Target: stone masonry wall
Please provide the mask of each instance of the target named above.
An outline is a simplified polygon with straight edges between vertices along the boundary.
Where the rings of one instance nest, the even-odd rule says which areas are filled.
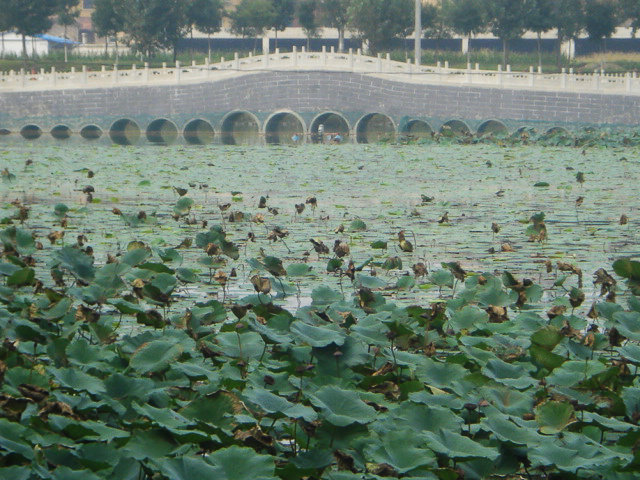
[[[255,113],[261,121],[274,111],[286,109],[298,113],[308,123],[315,114],[325,111],[341,112],[353,126],[363,114],[376,112],[388,114],[398,123],[403,119],[412,118],[426,119],[435,129],[447,120],[460,119],[475,127],[488,118],[500,120],[512,128],[527,125],[570,126],[582,124],[621,125],[640,125],[640,96],[515,90],[494,88],[419,85],[371,77],[363,74],[326,72],[264,72],[247,74],[240,77],[198,84],[129,87],[0,93],[0,128],[15,130],[31,122],[45,129],[60,123],[75,128],[94,123],[106,129],[116,119],[129,118],[139,122],[141,127],[154,118],[167,118],[180,125],[193,118],[205,118],[217,126],[222,116],[233,110],[245,110]]]

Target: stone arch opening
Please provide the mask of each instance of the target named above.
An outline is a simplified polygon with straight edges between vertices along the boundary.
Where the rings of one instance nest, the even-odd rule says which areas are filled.
[[[402,131],[405,136],[412,140],[419,140],[432,137],[434,132],[431,126],[427,122],[423,120],[414,119],[407,122]]]
[[[131,145],[135,143],[139,140],[141,132],[137,123],[129,119],[120,119],[113,123],[109,131],[109,136],[113,142],[119,145]]]
[[[571,136],[571,134],[566,128],[558,126],[557,126],[549,128],[545,133],[545,136]]]
[[[484,122],[478,127],[477,132],[477,136],[492,135],[508,135],[508,130],[505,124],[497,120],[489,120]]]
[[[0,130],[0,136],[7,136],[11,134],[11,131],[8,129],[3,128],[1,129]]]
[[[315,117],[311,124],[310,130],[312,142],[315,143],[330,143],[337,133],[341,138],[340,144],[347,142],[350,134],[350,127],[346,118],[341,114],[334,112],[325,112]],[[324,134],[320,135],[319,131],[322,124]]]
[[[57,140],[64,140],[69,139],[72,133],[71,129],[65,125],[56,125],[51,129],[50,133],[53,138]]]
[[[97,140],[102,136],[103,132],[101,128],[96,125],[88,125],[83,127],[80,131],[80,136],[87,140]]]
[[[152,143],[165,145],[173,143],[178,139],[178,130],[176,125],[172,122],[166,119],[156,119],[149,124],[145,132],[147,140]]]
[[[221,128],[221,133],[222,143],[226,145],[236,145],[240,144],[251,145],[259,143],[259,124],[257,118],[249,112],[243,111],[238,111],[228,114],[224,119]]]
[[[466,123],[460,120],[454,120],[450,120],[443,124],[440,130],[440,133],[446,136],[463,136],[470,135],[471,130]]]
[[[356,137],[357,143],[374,143],[384,141],[390,141],[394,139],[396,129],[393,120],[387,115],[379,113],[372,113],[360,118],[356,127]]]
[[[34,140],[39,138],[42,134],[42,130],[39,126],[32,124],[24,126],[20,131],[20,134],[24,139],[29,140]]]
[[[290,144],[303,143],[305,136],[305,127],[301,118],[292,112],[279,112],[272,115],[267,121],[265,125],[265,138],[267,144]],[[299,137],[296,142],[295,137]]]
[[[195,119],[187,123],[183,131],[183,137],[188,144],[195,145],[200,145],[212,143],[215,135],[214,129],[208,121],[200,119]]]

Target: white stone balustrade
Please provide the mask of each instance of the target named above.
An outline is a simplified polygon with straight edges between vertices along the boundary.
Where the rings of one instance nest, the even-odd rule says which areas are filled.
[[[478,64],[462,69],[449,68],[448,62],[434,66],[417,66],[409,62],[392,61],[388,55],[372,57],[364,55],[360,50],[340,53],[324,48],[320,53],[294,49],[291,53],[278,50],[268,55],[241,57],[236,53],[231,61],[223,59],[217,63],[182,65],[178,62],[174,67],[149,68],[147,64],[142,68],[103,68],[99,71],[88,71],[84,66],[80,72],[72,68],[70,72],[55,71],[12,71],[0,74],[0,91],[31,91],[100,88],[119,88],[127,86],[146,85],[187,84],[211,82],[236,76],[269,71],[308,71],[351,72],[408,83],[532,90],[582,92],[607,94],[640,95],[640,80],[636,73],[610,74],[601,71],[592,73],[574,73],[572,69],[558,73],[546,73],[531,68],[525,72],[512,71],[510,67],[493,70],[481,70]]]

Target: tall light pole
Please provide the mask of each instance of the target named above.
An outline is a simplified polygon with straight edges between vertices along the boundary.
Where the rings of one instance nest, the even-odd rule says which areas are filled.
[[[414,50],[415,64],[419,66],[421,63],[421,46],[422,28],[421,15],[422,5],[421,0],[415,0],[415,37]]]

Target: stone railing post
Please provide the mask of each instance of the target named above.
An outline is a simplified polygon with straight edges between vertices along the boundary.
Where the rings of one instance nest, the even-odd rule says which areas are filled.
[[[264,65],[265,69],[269,69],[270,65],[270,55],[268,51],[264,56]]]
[[[377,73],[381,73],[382,71],[382,57],[381,53],[379,53],[377,54],[376,65],[376,69]]]
[[[181,80],[181,65],[180,61],[176,61],[175,68],[175,82],[179,84]]]
[[[292,63],[294,67],[297,67],[298,65],[298,56],[297,47],[295,46],[293,46],[292,51]]]
[[[413,64],[410,58],[406,60],[407,67],[407,71],[411,77],[413,74]]]
[[[25,87],[26,85],[26,72],[24,68],[21,68],[20,71],[20,81],[21,87]],[[13,70],[10,72],[13,73]]]
[[[325,45],[323,45],[322,48],[322,65],[325,66],[327,65],[328,58],[327,57],[327,50]]]
[[[240,69],[240,65],[239,54],[240,53],[236,52],[235,51],[234,56],[235,69],[238,70]]]
[[[386,55],[386,70],[387,72],[391,72],[391,58],[390,53],[387,52]]]
[[[149,82],[149,74],[150,76],[149,64],[150,63],[146,62],[144,64],[144,72],[143,79],[145,84],[148,84]]]
[[[82,65],[82,83],[86,85],[88,82],[88,72],[87,67],[86,65]]]
[[[562,68],[561,73],[561,87],[562,89],[566,89],[567,87],[567,75],[566,68]]]
[[[354,70],[355,64],[355,60],[354,53],[352,48],[349,48],[349,66],[352,72]]]
[[[471,67],[471,63],[468,62],[467,65],[465,75],[466,79],[466,83],[471,84],[472,82]]]
[[[534,87],[535,83],[535,79],[534,68],[533,66],[529,66],[528,80],[528,84],[530,87]]]
[[[112,80],[114,84],[118,83],[119,79],[118,76],[119,78],[118,66],[116,65],[114,65],[112,73]]]
[[[50,78],[51,76],[51,82],[53,86],[56,86],[57,82],[57,76],[56,69],[53,65],[51,68]]]
[[[504,81],[503,76],[503,72],[501,63],[500,65],[499,63],[496,74],[497,76],[497,84],[500,86],[502,86]]]

